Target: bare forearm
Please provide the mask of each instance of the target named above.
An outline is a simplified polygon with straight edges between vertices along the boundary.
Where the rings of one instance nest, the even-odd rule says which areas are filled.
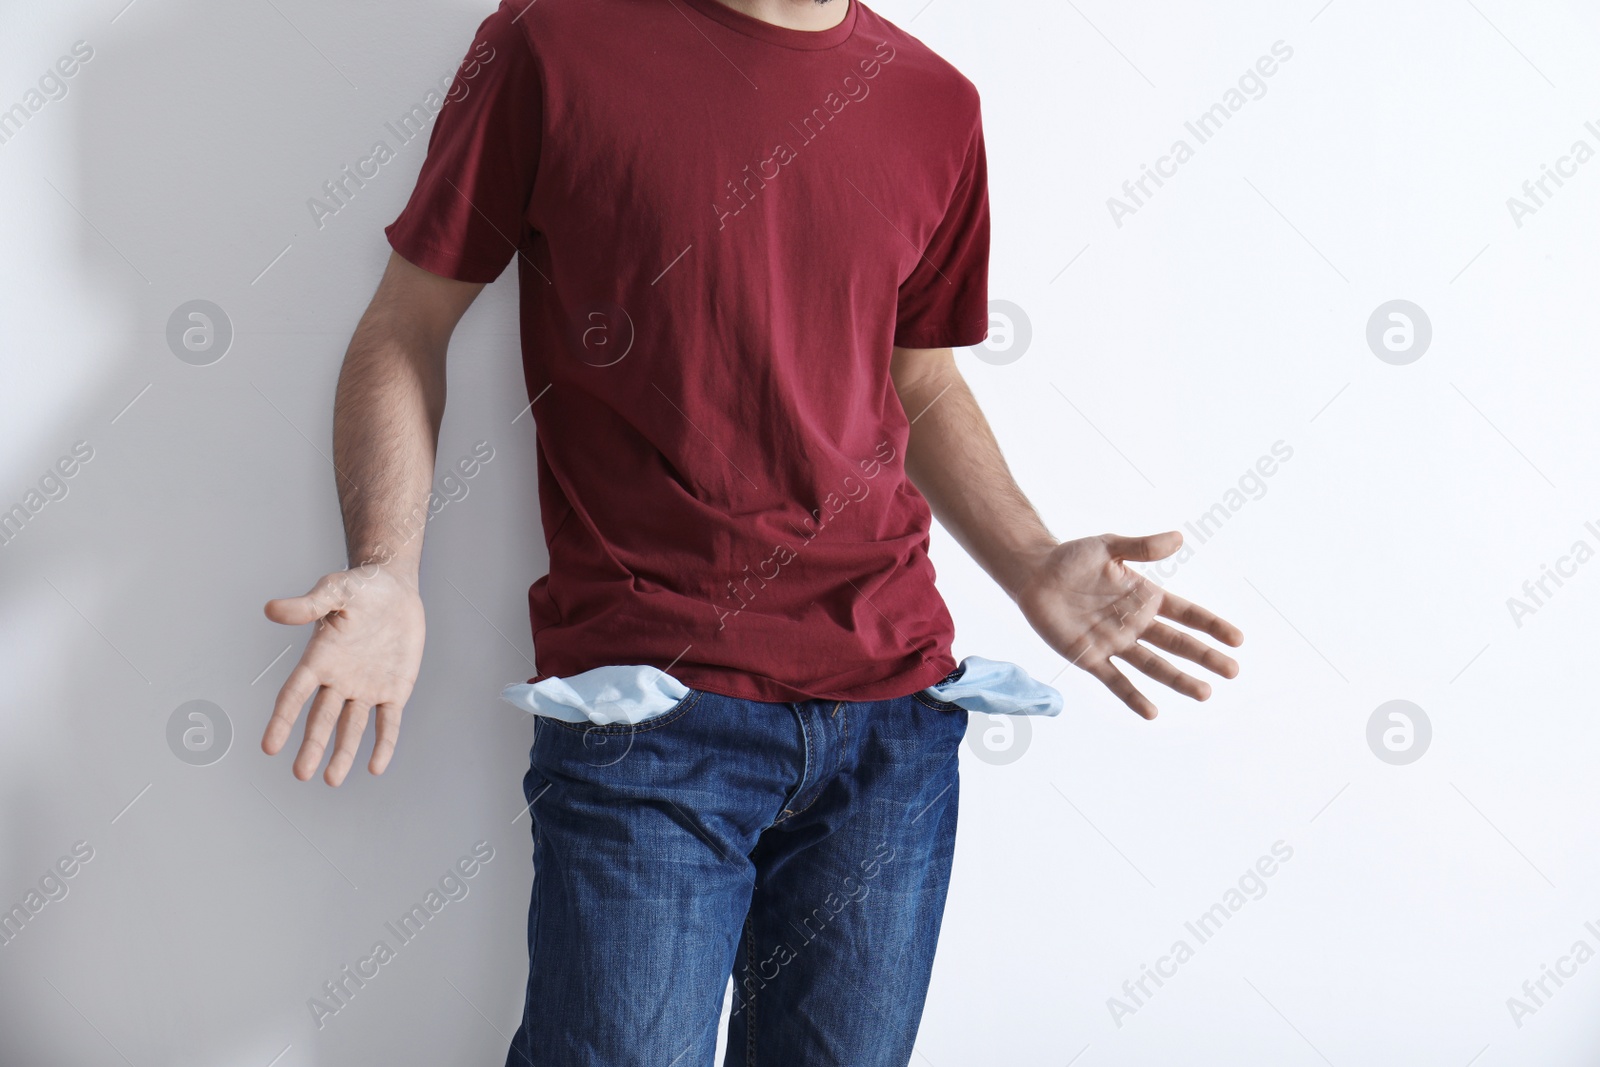
[[[334,456],[350,566],[378,562],[411,574],[418,568],[427,518],[438,433],[445,403],[444,343],[421,332],[395,328],[393,318],[368,313],[358,328],[345,357],[336,395],[334,425]]]
[[[955,365],[951,350],[897,351],[896,386],[909,417],[913,419],[905,469],[943,526],[1009,595],[1015,596],[1039,558],[1057,543],[1015,481],[987,421]]]

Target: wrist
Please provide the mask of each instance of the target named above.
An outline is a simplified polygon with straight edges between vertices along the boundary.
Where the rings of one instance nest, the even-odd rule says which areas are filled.
[[[348,556],[349,563],[346,569],[369,578],[384,573],[402,580],[412,586],[416,585],[420,567],[420,558],[414,554],[399,554],[382,544],[365,550],[351,552]]]
[[[1000,563],[992,573],[996,581],[1013,601],[1018,601],[1044,568],[1060,543],[1046,532],[1039,536],[1009,549]]]

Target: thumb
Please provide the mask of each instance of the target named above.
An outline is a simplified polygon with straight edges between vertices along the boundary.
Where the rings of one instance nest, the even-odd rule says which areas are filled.
[[[1165,558],[1177,552],[1183,543],[1182,535],[1175,530],[1163,533],[1136,537],[1128,537],[1112,534],[1104,535],[1103,539],[1109,552],[1117,559],[1144,562],[1151,562]]]
[[[308,593],[302,596],[268,600],[264,609],[266,616],[272,621],[287,625],[302,625],[313,622],[342,607],[345,599],[340,581],[341,575],[326,575],[316,583]]]

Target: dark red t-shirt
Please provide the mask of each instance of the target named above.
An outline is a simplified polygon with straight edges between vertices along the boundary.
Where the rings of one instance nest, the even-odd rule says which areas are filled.
[[[539,680],[614,664],[655,664],[692,687],[755,700],[872,699],[902,696],[938,682],[953,669],[952,625],[927,554],[930,508],[903,472],[909,421],[889,377],[891,349],[973,346],[987,337],[988,200],[979,95],[967,79],[916,39],[853,0],[842,23],[823,32],[778,28],[710,0],[507,0],[484,21],[431,132],[427,156],[409,204],[386,232],[397,253],[431,273],[487,283],[518,258],[523,362],[537,430],[539,499],[551,570],[529,590]]]

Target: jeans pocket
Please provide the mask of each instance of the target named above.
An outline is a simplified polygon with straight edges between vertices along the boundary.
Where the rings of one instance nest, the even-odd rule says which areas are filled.
[[[1056,715],[1063,709],[1063,697],[1054,687],[1036,680],[1016,664],[970,656],[965,658],[957,672],[919,694],[919,700],[932,707],[947,708],[954,706],[976,713],[1007,715]]]
[[[929,695],[925,689],[912,695],[921,704],[938,711],[966,711],[961,705],[954,703],[940,700]]]
[[[956,703],[943,700],[931,694],[931,690],[946,685],[959,679],[966,671],[967,664],[964,660],[956,666],[944,679],[927,689],[921,690],[912,695],[921,703],[936,710],[947,711],[959,711],[966,710]]]
[[[700,690],[689,688],[685,696],[669,709],[632,723],[626,722],[603,724],[584,722],[569,722],[551,717],[544,720],[553,726],[569,732],[590,736],[632,735],[646,732],[668,726],[680,719],[693,709],[705,694]]]
[[[616,788],[633,777],[629,757],[637,752],[650,752],[657,759],[681,749],[682,744],[672,727],[683,722],[708,694],[691,688],[687,694],[668,710],[635,723],[575,723],[553,718],[541,718],[541,732],[532,760],[534,773],[559,786],[572,786],[578,783]]]

